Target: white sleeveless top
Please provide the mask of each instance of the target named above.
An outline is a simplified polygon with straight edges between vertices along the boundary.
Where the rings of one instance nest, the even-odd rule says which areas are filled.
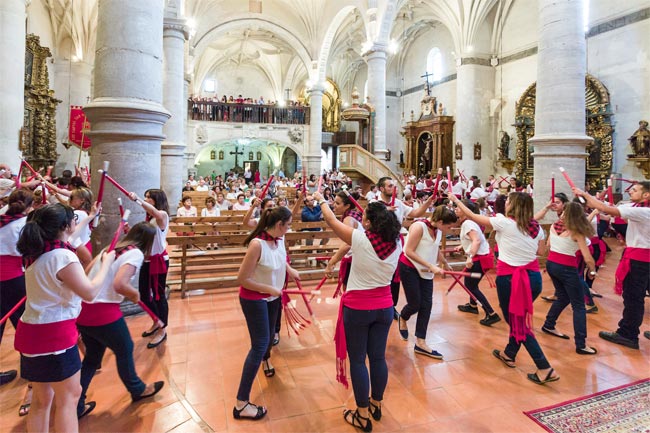
[[[552,230],[550,232],[550,251],[561,254],[575,257],[576,253],[579,249],[578,243],[573,240],[571,236],[565,237],[560,236]]]
[[[437,265],[440,244],[442,239],[442,230],[436,230],[436,239],[432,238],[427,225],[421,221],[416,221],[412,224],[417,224],[421,226],[423,231],[422,237],[419,242],[415,250],[416,254],[423,258],[427,263],[431,263]],[[434,274],[430,272],[426,272],[422,270],[422,266],[416,263],[413,263],[421,279],[433,280]]]
[[[277,248],[274,249],[269,246],[269,242],[256,238],[250,242],[259,242],[261,246],[261,251],[260,258],[253,273],[253,279],[258,282],[269,285],[280,290],[284,286],[286,275],[286,252],[284,240],[278,240],[277,244]],[[275,296],[271,296],[264,299],[267,301],[272,301],[278,298]]]
[[[164,230],[158,227],[156,219],[152,217],[149,223],[158,228],[155,235],[151,250],[151,255],[162,254],[166,249],[167,244],[166,239],[167,234],[169,226],[169,218],[165,213],[165,225]]]

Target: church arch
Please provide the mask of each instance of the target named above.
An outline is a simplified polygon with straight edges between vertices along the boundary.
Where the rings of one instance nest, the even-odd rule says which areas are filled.
[[[327,66],[334,39],[341,26],[349,14],[353,13],[356,7],[352,6],[345,6],[338,12],[331,22],[328,28],[320,48],[318,63],[318,83],[326,82]]]
[[[586,151],[589,155],[586,160],[586,180],[590,188],[603,188],[612,169],[613,151],[613,127],[611,121],[610,99],[608,90],[598,79],[588,73],[585,78],[585,93],[586,111],[585,115],[586,135],[593,137],[593,142],[587,146]],[[526,89],[516,104],[515,115],[515,126],[517,135],[515,172],[518,178],[527,181],[533,177],[534,165],[533,147],[527,143],[535,134],[536,81]]]

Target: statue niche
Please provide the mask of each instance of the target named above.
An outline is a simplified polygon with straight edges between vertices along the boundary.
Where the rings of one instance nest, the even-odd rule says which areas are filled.
[[[628,157],[633,158],[646,157],[650,157],[650,132],[648,129],[648,122],[643,120],[639,121],[639,127],[629,139],[632,150],[633,153],[628,155]]]

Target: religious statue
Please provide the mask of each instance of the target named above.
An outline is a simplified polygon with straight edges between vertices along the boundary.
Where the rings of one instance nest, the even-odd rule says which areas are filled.
[[[481,144],[478,142],[474,144],[474,159],[476,160],[480,160],[481,158]]]
[[[502,131],[502,136],[500,141],[499,154],[499,159],[502,160],[508,160],[509,158],[509,147],[511,138],[507,132],[506,131]]]
[[[425,145],[426,146],[423,154],[424,158],[428,161],[430,157],[431,149],[431,145],[433,141],[432,137],[428,137],[430,138],[423,140],[423,142]]]
[[[288,131],[288,136],[292,144],[297,144],[302,143],[303,136],[303,132],[301,128],[299,127],[294,127]]]
[[[442,103],[440,102],[438,105],[437,114],[440,116],[442,116],[446,114]]]
[[[404,165],[404,152],[402,151],[400,151],[399,161],[400,165]]]
[[[458,141],[455,146],[455,159],[458,160],[462,160],[462,146]]]
[[[648,121],[642,120],[639,123],[639,127],[629,139],[632,148],[633,154],[629,157],[650,157],[650,132],[648,129]]]
[[[198,124],[195,130],[195,138],[196,142],[202,145],[208,141],[208,134],[206,126],[203,124]]]

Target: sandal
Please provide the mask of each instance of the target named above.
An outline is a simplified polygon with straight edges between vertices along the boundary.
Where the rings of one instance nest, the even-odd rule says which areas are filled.
[[[266,377],[273,377],[275,374],[275,369],[269,365],[269,361],[268,360],[264,360],[263,363],[263,370]]]
[[[515,368],[515,360],[511,359],[508,358],[503,355],[502,355],[500,351],[495,349],[492,353],[495,357],[503,362],[507,367],[511,368]]]
[[[382,416],[381,404],[377,405],[376,405],[370,401],[369,402],[369,412],[373,419],[377,421],[380,421]]]
[[[94,410],[96,406],[96,402],[94,401],[89,401],[85,403],[84,409],[82,413],[78,415],[78,419],[81,419],[90,413]]]
[[[22,403],[19,408],[19,416],[22,417],[28,415],[31,407],[32,394],[32,385],[28,383],[28,388]]]
[[[233,408],[233,417],[236,419],[243,419],[258,420],[262,418],[266,415],[267,411],[263,406],[258,406],[249,402],[247,402],[245,406],[241,409]],[[246,415],[242,415],[242,413],[247,406],[253,407],[257,409],[257,413],[253,416]]]
[[[527,378],[533,382],[539,385],[542,385],[549,382],[553,382],[558,380],[561,378],[558,376],[553,376],[551,375],[555,372],[553,368],[551,368],[545,378],[542,380],[538,377],[537,373],[531,373],[527,375]]]
[[[365,418],[360,415],[357,408],[357,410],[345,410],[343,415],[346,422],[351,425],[363,431],[364,432],[368,433],[372,431],[372,424],[370,418]]]
[[[593,347],[586,347],[588,346],[581,348],[576,348],[576,353],[583,355],[593,355],[597,354],[597,349]]]
[[[555,329],[556,328],[552,328],[542,327],[541,329],[544,333],[563,339],[569,339],[571,338],[567,335],[563,334]]]
[[[29,414],[30,406],[31,408],[31,403],[27,403],[29,404],[22,404],[19,408],[19,416],[21,417],[25,416]]]

